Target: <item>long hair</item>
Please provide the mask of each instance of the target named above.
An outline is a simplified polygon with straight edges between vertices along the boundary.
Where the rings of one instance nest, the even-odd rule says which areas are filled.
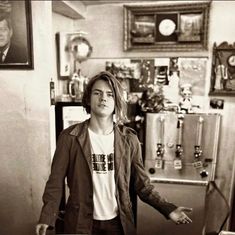
[[[91,98],[92,88],[96,81],[101,80],[107,81],[112,90],[114,96],[115,108],[114,112],[116,118],[117,124],[121,124],[127,121],[127,106],[126,102],[124,98],[123,88],[120,82],[111,73],[106,71],[101,72],[90,79],[86,87],[82,100],[82,104],[88,114],[89,112],[90,114],[91,110],[90,104]]]

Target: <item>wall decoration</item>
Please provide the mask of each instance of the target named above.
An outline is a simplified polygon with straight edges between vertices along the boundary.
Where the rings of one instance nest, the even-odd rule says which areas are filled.
[[[133,26],[131,31],[132,37],[132,41],[137,44],[140,43],[154,43],[155,29],[154,30],[155,24],[155,20],[154,15],[136,15],[133,21]]]
[[[132,92],[142,92],[148,88],[148,87],[153,85],[155,80],[155,68],[154,59],[130,59],[132,60],[126,59],[122,59],[124,60],[114,61],[115,60],[110,61],[106,61],[106,70],[110,72],[116,76],[120,81],[125,80],[129,83],[129,91]]]
[[[168,75],[168,66],[155,66],[155,76],[156,84],[159,85],[167,85],[169,84]]]
[[[106,70],[110,72],[116,76],[121,82],[126,83],[128,88],[127,92],[141,93],[151,88],[162,86],[164,91],[165,98],[166,98],[177,103],[179,94],[179,87],[184,84],[192,84],[192,89],[193,95],[198,96],[205,96],[205,80],[207,72],[208,57],[196,57],[192,58],[188,57],[159,57],[157,58],[146,58],[140,59],[136,58],[128,59],[114,59],[106,61]]]
[[[63,79],[63,78],[67,79],[70,75],[71,76],[80,69],[81,70],[80,66],[77,65],[79,65],[90,57],[93,49],[90,43],[85,37],[84,35],[88,33],[80,31],[77,32],[60,32],[56,34],[57,47],[58,55],[58,65],[59,77]]]
[[[202,23],[203,17],[202,13],[198,14],[181,14],[180,17],[180,32],[178,38],[179,41],[182,42],[200,42],[201,40]]]
[[[31,2],[27,0],[23,1],[0,1],[0,69],[33,69],[33,50],[32,33]]]
[[[64,32],[60,32],[56,34],[57,47],[58,61],[58,73],[60,78],[66,77],[66,78],[70,76],[70,74],[74,71],[71,71],[71,65],[72,67],[70,55],[69,53],[68,46],[70,39],[70,34]]]
[[[135,68],[136,66],[130,62],[129,58],[128,60],[118,60],[106,61],[106,66],[105,64],[106,71],[108,71],[114,75],[115,75],[116,78],[121,79],[138,79],[139,76],[135,70],[139,68]]]
[[[210,99],[210,108],[215,109],[223,109],[224,107],[224,100],[223,99],[213,98],[214,99]]]
[[[178,59],[178,61],[180,82],[180,86],[182,84],[188,83],[192,84],[193,94],[201,96],[205,95],[205,81],[207,70],[207,63],[208,59],[207,57],[189,58],[184,58],[182,57]]]
[[[149,50],[164,51],[168,50],[169,51],[175,50],[176,51],[191,51],[206,50],[207,47],[209,16],[210,2],[199,2],[193,3],[188,3],[159,4],[151,5],[124,5],[124,51],[135,50],[144,51]]]
[[[209,95],[228,96],[235,96],[235,42],[232,46],[226,42],[224,42],[217,46],[214,42],[213,49],[212,67],[211,70],[211,83]]]
[[[138,67],[140,71],[139,76],[140,74],[140,77],[136,79],[131,79],[130,82],[130,92],[142,92],[149,88],[151,86],[153,86],[155,78],[155,70],[154,59],[145,59],[141,60],[137,59],[136,60],[132,59],[131,62],[131,63],[138,64]]]

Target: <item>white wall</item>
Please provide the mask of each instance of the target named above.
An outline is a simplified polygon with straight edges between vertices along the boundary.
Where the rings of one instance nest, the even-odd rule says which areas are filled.
[[[0,197],[0,219],[1,223],[0,230],[0,234],[15,235],[30,235],[34,234],[34,227],[39,215],[39,210],[42,204],[41,199],[43,189],[49,173],[50,161],[49,115],[50,100],[49,97],[49,82],[52,75],[52,68],[51,64],[54,59],[51,54],[52,49],[51,22],[51,3],[48,1],[32,1],[33,34],[34,70],[0,70],[0,154],[1,158],[0,183],[1,190]]]

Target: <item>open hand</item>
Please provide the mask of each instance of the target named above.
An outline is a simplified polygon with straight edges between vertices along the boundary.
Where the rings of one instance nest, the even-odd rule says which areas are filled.
[[[184,213],[187,212],[192,212],[192,208],[183,207],[179,207],[173,211],[169,214],[169,217],[174,223],[179,224],[187,224],[192,222],[192,220]]]

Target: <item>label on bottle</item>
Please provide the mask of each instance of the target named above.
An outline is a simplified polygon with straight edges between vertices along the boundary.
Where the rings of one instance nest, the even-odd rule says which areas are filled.
[[[50,101],[51,105],[54,105],[55,103],[55,86],[53,81],[51,79],[50,84]]]

